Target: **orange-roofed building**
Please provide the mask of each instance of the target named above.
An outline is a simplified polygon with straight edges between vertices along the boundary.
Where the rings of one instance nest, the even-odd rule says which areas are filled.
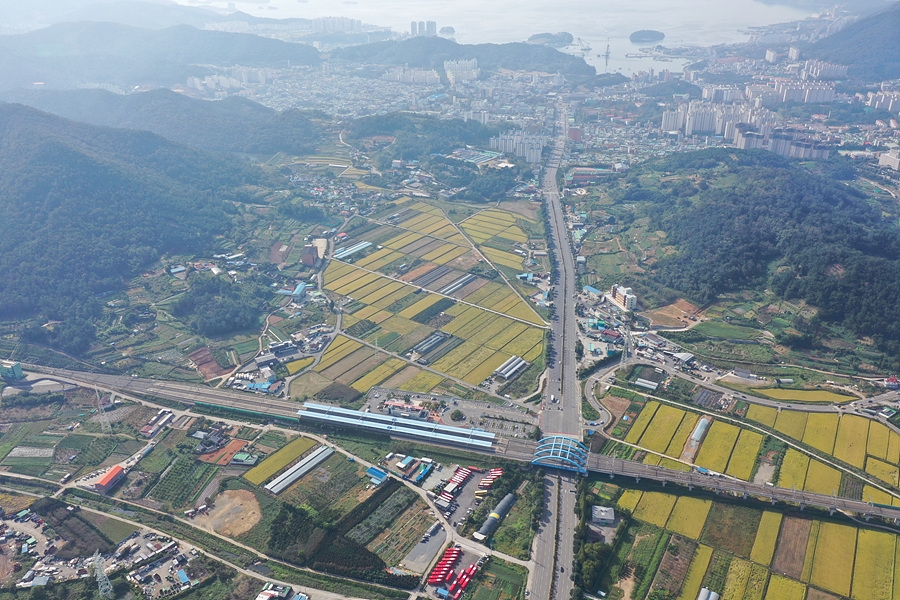
[[[119,465],[115,465],[108,470],[93,486],[96,491],[100,493],[106,494],[124,477],[125,473],[124,468]]]

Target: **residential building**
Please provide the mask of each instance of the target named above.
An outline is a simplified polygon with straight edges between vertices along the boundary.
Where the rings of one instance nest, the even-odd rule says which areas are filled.
[[[879,157],[879,165],[900,171],[900,148],[895,148],[884,154]]]
[[[629,311],[634,310],[637,306],[637,298],[632,292],[632,288],[616,285],[612,285],[611,292],[609,298],[618,306],[624,310]]]

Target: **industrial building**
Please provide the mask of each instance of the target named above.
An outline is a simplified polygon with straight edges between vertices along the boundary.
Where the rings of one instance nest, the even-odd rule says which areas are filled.
[[[637,306],[637,298],[632,292],[632,288],[625,287],[613,284],[609,297],[612,303],[624,310],[629,311],[635,310]]]
[[[499,526],[500,522],[508,513],[516,501],[516,497],[513,493],[509,493],[501,500],[490,514],[482,526],[473,536],[477,541],[483,541],[492,535]]]
[[[119,465],[116,465],[111,468],[93,484],[93,489],[99,493],[103,494],[107,494],[125,476],[125,471],[123,467]]]
[[[322,446],[265,486],[266,490],[275,495],[279,494],[303,476],[311,471],[334,453],[334,450],[326,446]]]
[[[508,380],[514,377],[523,371],[524,371],[528,364],[525,360],[515,355],[514,355],[502,364],[494,371],[494,375],[502,378]]]

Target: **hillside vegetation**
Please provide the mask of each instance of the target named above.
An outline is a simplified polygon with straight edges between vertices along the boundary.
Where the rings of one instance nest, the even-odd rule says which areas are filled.
[[[701,303],[709,303],[721,294],[752,288],[769,288],[782,297],[802,299],[819,309],[818,318],[843,325],[860,336],[871,336],[882,349],[896,354],[900,349],[900,247],[900,229],[863,195],[841,182],[808,173],[798,165],[765,152],[709,151],[674,156],[649,163],[629,175],[612,194],[619,202],[636,204],[638,211],[649,217],[651,228],[664,231],[674,252],[656,262],[651,275],[656,281]],[[658,173],[670,174],[661,181]]]
[[[18,102],[67,118],[96,125],[150,131],[173,141],[209,150],[269,154],[280,152],[295,154],[312,153],[315,149],[322,129],[307,114],[297,110],[279,112],[238,96],[231,96],[220,101],[198,100],[164,89],[126,95],[120,95],[96,89],[84,90],[17,90],[0,95],[5,101]]]
[[[895,3],[888,9],[863,19],[828,37],[812,45],[807,51],[808,56],[850,66],[849,75],[855,78],[876,82],[900,77],[900,46],[897,42],[900,29],[900,3]]]
[[[110,129],[72,122],[19,105],[0,104],[0,212],[3,216],[0,253],[0,319],[35,319],[36,326],[48,319],[62,322],[54,328],[31,328],[29,335],[75,353],[84,350],[93,338],[92,320],[101,314],[101,293],[120,289],[125,281],[167,252],[195,252],[212,246],[217,236],[229,232],[234,200],[245,200],[238,190],[243,184],[259,182],[260,173],[234,160],[177,145],[151,133]]]

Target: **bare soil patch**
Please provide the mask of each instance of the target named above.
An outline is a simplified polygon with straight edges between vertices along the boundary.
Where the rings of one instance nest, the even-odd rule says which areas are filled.
[[[209,348],[204,347],[195,351],[188,355],[189,358],[206,381],[221,376],[230,372],[229,369],[222,368],[216,361]]]
[[[684,316],[697,316],[701,308],[683,299],[678,299],[673,303],[642,314],[647,317],[650,318],[654,324],[667,327],[677,327],[682,326],[691,327],[700,321],[692,321]]]
[[[376,354],[374,350],[366,346],[363,346],[332,365],[321,371],[321,374],[333,380],[340,376],[357,365],[370,358]]]
[[[420,372],[420,369],[412,366],[409,366],[400,371],[381,384],[381,387],[392,389],[395,389],[406,383],[414,377]]]
[[[279,241],[274,243],[270,250],[269,257],[269,261],[276,264],[280,264],[284,262],[287,257],[293,249],[293,243],[286,243]]]
[[[610,427],[624,416],[631,403],[631,401],[627,399],[612,395],[607,395],[600,400],[601,404],[607,408],[610,411],[614,418],[613,423],[608,424]],[[602,383],[597,385],[603,385]]]
[[[437,265],[429,262],[414,269],[399,277],[399,279],[406,282],[410,282],[425,274],[434,269]]]
[[[802,519],[794,517],[785,517],[783,523],[772,565],[772,570],[799,580],[802,573],[809,534],[811,529],[812,521],[808,519]]]
[[[235,454],[241,451],[247,443],[246,441],[233,439],[225,446],[217,451],[201,455],[199,458],[200,461],[223,466],[229,464]]]
[[[235,537],[247,532],[261,520],[261,509],[258,501],[252,492],[248,490],[228,490],[216,497],[215,505],[207,515],[200,515],[194,519],[197,524],[207,530],[231,537]]]
[[[520,201],[516,202],[503,202],[498,207],[499,209],[520,215],[530,220],[535,221],[539,220],[540,203],[528,201]]]
[[[839,597],[820,590],[815,589],[810,587],[807,594],[806,600],[839,600]]]
[[[459,299],[463,299],[476,291],[488,283],[488,279],[476,278],[475,280],[459,289],[459,290],[450,295]]]
[[[692,541],[677,535],[673,535],[653,582],[650,590],[664,590],[675,596],[679,591],[683,582],[687,575],[697,544]],[[676,553],[672,552],[673,547],[677,548]]]

